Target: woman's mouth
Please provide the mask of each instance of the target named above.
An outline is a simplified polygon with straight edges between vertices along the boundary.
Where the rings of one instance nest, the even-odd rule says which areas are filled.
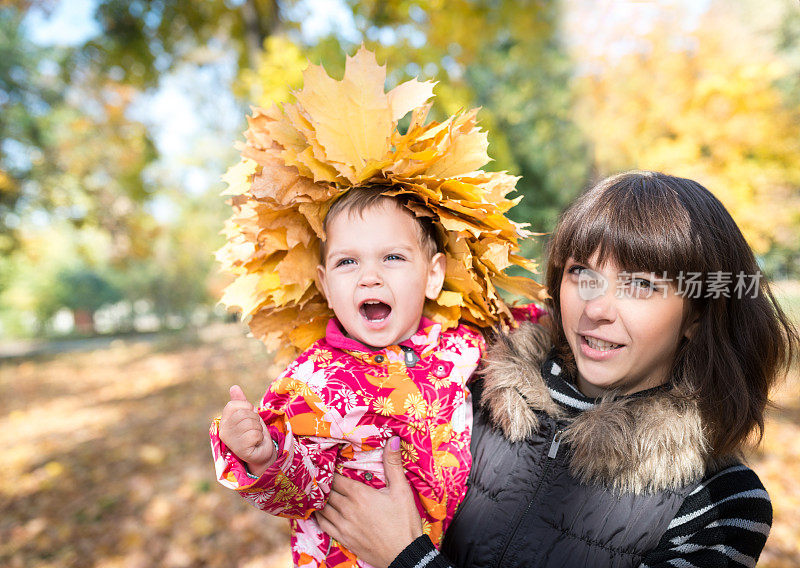
[[[369,300],[360,305],[359,310],[362,316],[368,321],[372,323],[378,323],[383,321],[391,315],[392,308],[387,304],[383,302],[375,300]]]
[[[613,357],[620,352],[625,345],[617,344],[604,340],[583,335],[580,335],[580,346],[582,354],[589,359],[598,361],[602,361]]]
[[[622,347],[622,345],[613,343],[603,340],[587,336],[583,336],[589,346],[593,349],[604,352],[609,351]]]

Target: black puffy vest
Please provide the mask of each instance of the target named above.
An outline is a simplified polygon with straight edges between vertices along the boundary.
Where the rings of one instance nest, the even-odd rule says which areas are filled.
[[[568,472],[569,446],[556,442],[558,430],[568,424],[568,420],[557,420],[539,412],[540,427],[538,432],[523,442],[511,443],[489,423],[486,412],[479,409],[480,388],[478,384],[473,395],[475,406],[472,446],[473,462],[466,497],[446,533],[441,550],[459,567],[621,567],[638,566],[645,553],[655,548],[686,496],[697,485],[693,484],[678,492],[665,491],[648,494],[616,493],[602,487],[583,485]]]

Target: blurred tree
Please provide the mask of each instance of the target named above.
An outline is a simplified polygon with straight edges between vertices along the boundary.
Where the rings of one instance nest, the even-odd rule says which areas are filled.
[[[154,237],[152,256],[131,261],[125,270],[117,271],[113,282],[124,291],[125,298],[132,302],[145,299],[164,325],[168,316],[178,316],[187,321],[198,306],[211,304],[219,297],[211,292],[217,285],[212,252],[222,245],[222,238],[217,231],[208,230],[219,226],[223,205],[215,190],[195,198],[186,198],[179,216],[167,225],[161,227]]]
[[[140,207],[156,189],[146,181],[144,170],[158,156],[143,124],[129,118],[128,112],[134,93],[131,88],[119,83],[84,74],[78,83],[65,82],[64,70],[71,51],[66,48],[43,48],[34,45],[23,36],[22,14],[11,8],[2,8],[0,13],[0,114],[0,252],[8,253],[19,245],[15,231],[31,215],[44,219],[67,219],[78,227],[86,225],[105,229],[115,238],[111,255],[119,262],[131,254],[146,255],[148,222]]]
[[[63,84],[52,69],[43,68],[46,50],[36,47],[24,37],[21,26],[22,14],[13,8],[3,6],[0,10],[0,142],[0,233],[0,254],[7,254],[18,245],[16,231],[20,221],[17,210],[21,203],[25,181],[47,175],[52,155],[47,139],[48,113],[63,101]],[[61,55],[54,53],[56,59]]]
[[[206,0],[202,2],[191,2],[183,0],[101,0],[97,3],[96,18],[101,28],[101,34],[87,42],[76,54],[76,66],[91,65],[99,75],[112,71],[120,81],[140,87],[150,87],[156,85],[160,76],[184,61],[203,58],[203,47],[215,43],[235,50],[240,68],[253,68],[264,41],[282,24],[281,10],[293,3],[288,0],[242,0],[235,2],[224,0]]]
[[[110,282],[112,269],[106,264],[104,251],[110,246],[110,239],[107,234],[95,228],[87,227],[79,230],[70,222],[60,219],[49,225],[34,227],[27,225],[21,227],[19,236],[20,247],[4,257],[0,267],[8,276],[0,291],[0,320],[4,331],[12,332],[16,335],[26,335],[45,332],[51,317],[62,307],[70,307],[64,291],[64,275],[79,272],[91,272]],[[74,285],[70,290],[79,292]]]
[[[721,199],[742,228],[751,246],[760,254],[775,246],[795,246],[800,240],[800,141],[797,135],[800,124],[800,107],[788,104],[776,84],[789,72],[762,41],[748,42],[745,26],[722,6],[703,15],[694,31],[684,31],[665,15],[653,31],[636,36],[620,34],[630,22],[621,22],[616,38],[626,37],[626,43],[618,43],[584,62],[587,71],[582,78],[581,118],[585,130],[592,140],[597,168],[604,174],[632,168],[657,169],[699,180]]]
[[[748,42],[767,49],[773,56],[787,66],[788,72],[777,80],[777,84],[792,104],[800,105],[800,9],[796,0],[776,0],[766,3],[755,0],[742,0],[734,4],[714,0],[712,6],[715,11],[726,11],[734,14],[739,21],[748,23],[743,31]]]
[[[91,100],[94,108],[86,112],[73,108],[61,109],[54,117],[50,132],[55,168],[61,175],[49,177],[47,193],[51,196],[48,209],[51,213],[68,219],[78,227],[86,225],[100,228],[111,236],[111,246],[107,252],[112,262],[122,264],[133,258],[143,258],[149,255],[156,222],[142,207],[158,192],[159,187],[145,176],[145,170],[158,156],[145,125],[128,118],[127,111],[136,92],[131,87],[114,82],[107,82],[94,88],[82,87],[79,91],[84,101]]]
[[[122,297],[121,291],[110,283],[108,279],[95,270],[85,266],[80,266],[59,272],[50,302],[40,305],[49,309],[51,313],[40,313],[41,321],[46,321],[59,309],[63,307],[70,309],[73,313],[76,329],[79,333],[90,334],[94,332],[94,314],[100,307],[120,301]]]
[[[795,0],[778,0],[766,4],[755,0],[745,0],[734,5],[716,6],[716,10],[723,9],[733,11],[741,22],[747,22],[747,41],[757,44],[767,43],[768,51],[773,54],[771,58],[780,62],[787,69],[775,80],[775,85],[783,95],[784,106],[796,109],[800,108],[800,10]],[[768,272],[778,277],[789,278],[800,278],[800,242],[797,231],[783,229],[783,236],[774,240],[768,252],[759,260]],[[800,227],[800,188],[794,187],[794,192],[783,205],[784,215],[789,215],[792,220],[790,226]],[[800,131],[800,124],[795,123],[794,128]]]

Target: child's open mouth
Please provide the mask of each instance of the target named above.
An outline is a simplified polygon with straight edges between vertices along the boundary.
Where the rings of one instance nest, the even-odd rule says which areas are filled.
[[[360,306],[359,310],[362,315],[367,321],[375,323],[383,321],[390,315],[392,308],[386,303],[375,300],[368,300]]]

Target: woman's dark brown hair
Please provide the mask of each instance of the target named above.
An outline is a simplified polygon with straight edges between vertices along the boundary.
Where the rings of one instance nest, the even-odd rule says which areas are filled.
[[[671,372],[671,383],[698,400],[713,455],[722,456],[737,452],[752,432],[762,437],[769,390],[788,368],[798,347],[798,332],[779,306],[760,271],[753,254],[737,225],[717,198],[697,182],[654,172],[630,172],[604,179],[574,202],[562,215],[550,244],[545,285],[552,297],[548,306],[553,316],[554,345],[570,368],[575,366],[561,323],[559,290],[565,265],[570,257],[583,264],[597,251],[599,265],[609,259],[622,269],[632,272],[644,271],[668,276],[674,285],[697,273],[702,287],[683,290],[691,308],[687,317],[696,322],[691,338],[680,345]]]

